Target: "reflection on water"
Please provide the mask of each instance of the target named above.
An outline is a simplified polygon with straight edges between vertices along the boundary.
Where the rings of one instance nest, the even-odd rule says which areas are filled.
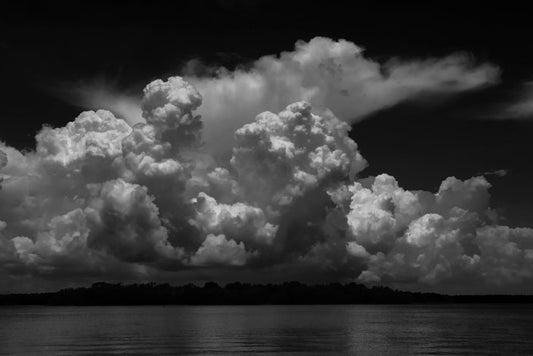
[[[0,307],[0,355],[27,354],[148,354],[211,354],[222,353],[303,354],[424,354],[522,354],[533,353],[533,305],[445,305],[435,306],[413,305],[384,306],[372,305],[352,305],[348,306],[193,306],[85,307]]]

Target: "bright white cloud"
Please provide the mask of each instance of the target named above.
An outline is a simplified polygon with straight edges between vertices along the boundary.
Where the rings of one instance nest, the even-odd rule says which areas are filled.
[[[366,57],[362,48],[349,41],[315,37],[308,42],[298,41],[294,50],[276,55],[265,56],[255,61],[248,70],[229,71],[223,68],[218,69],[216,77],[200,77],[185,74],[186,80],[193,84],[204,97],[203,105],[199,110],[205,124],[204,138],[209,148],[216,151],[230,148],[233,132],[246,123],[259,112],[267,110],[279,111],[291,103],[302,100],[310,103],[317,112],[322,113],[332,110],[334,115],[347,122],[353,123],[376,111],[392,106],[406,100],[435,95],[451,94],[493,85],[499,81],[499,69],[487,63],[476,64],[467,55],[455,54],[446,57],[409,60],[392,59],[382,64]]]
[[[490,210],[488,202],[490,184],[482,177],[475,177],[464,181],[451,177],[445,179],[435,194],[423,191],[411,192],[403,190],[391,176],[381,175],[376,177],[369,188],[365,188],[358,182],[353,183],[347,190],[343,187],[330,193],[331,198],[346,217],[346,249],[348,254],[356,258],[365,265],[357,280],[368,283],[385,283],[406,288],[418,288],[422,286],[437,288],[442,284],[455,289],[467,285],[479,288],[523,283],[530,280],[533,269],[527,264],[533,242],[533,230],[507,227],[498,224]]]
[[[125,121],[118,119],[110,112],[103,110],[96,111],[98,112],[89,111],[82,113],[72,122],[68,123],[65,127],[53,129],[45,126],[36,137],[37,145],[37,153],[42,156],[46,160],[65,166],[81,161],[86,161],[92,158],[104,160],[111,160],[122,153],[122,140],[131,133],[131,128]]]
[[[526,285],[533,280],[533,230],[502,226],[490,208],[489,184],[483,176],[462,180],[453,177],[445,178],[437,192],[404,190],[391,175],[359,178],[367,163],[348,134],[351,127],[321,106],[340,103],[326,93],[342,83],[351,91],[371,91],[368,82],[394,93],[390,77],[398,78],[406,92],[378,105],[385,106],[424,90],[456,92],[482,85],[486,67],[468,67],[455,59],[435,60],[416,64],[392,64],[388,74],[377,64],[361,57],[361,50],[348,42],[319,39],[297,45],[297,51],[261,59],[256,66],[285,73],[267,77],[274,82],[288,75],[288,87],[302,75],[314,80],[299,82],[309,100],[317,102],[318,108],[301,101],[283,107],[279,113],[263,112],[236,130],[232,156],[224,159],[207,154],[199,144],[203,122],[195,113],[202,103],[224,102],[226,93],[211,92],[215,99],[203,98],[193,86],[179,77],[155,81],[146,86],[143,102],[144,122],[132,126],[107,111],[85,112],[63,128],[44,128],[37,136],[37,150],[24,153],[0,143],[0,271],[14,283],[20,274],[33,278],[102,278],[111,274],[130,279],[173,275],[170,271],[200,268],[207,273],[216,268],[220,273],[265,268],[284,273],[328,273],[339,278],[413,288],[471,285],[479,289]],[[319,77],[336,68],[349,76],[335,79]],[[270,83],[268,88],[274,92],[265,103],[276,108],[279,103],[270,101],[282,87]],[[237,87],[246,103],[250,93]],[[442,78],[462,77],[451,83]],[[206,82],[228,80],[221,77]],[[253,71],[241,75],[259,75]],[[221,109],[221,119],[228,113]],[[360,84],[348,80],[356,77]]]
[[[237,173],[247,199],[260,204],[279,206],[289,205],[297,197],[302,196],[310,190],[317,188],[331,180],[340,180],[353,177],[366,167],[366,162],[358,151],[356,143],[347,136],[350,126],[334,117],[322,117],[311,112],[311,106],[303,101],[290,105],[278,115],[268,112],[259,115],[254,122],[245,125],[235,132],[236,142],[230,162]]]
[[[352,42],[345,40],[334,40],[323,37],[315,37],[308,42],[298,41],[293,50],[259,58],[244,69],[228,70],[224,68],[212,68],[213,76],[198,76],[191,69],[194,65],[185,66],[183,75],[185,80],[193,85],[203,97],[203,104],[198,110],[204,124],[203,139],[210,152],[217,153],[232,150],[234,132],[263,111],[279,112],[293,102],[302,101],[309,102],[317,113],[324,114],[330,111],[341,120],[351,123],[361,120],[370,114],[407,100],[452,94],[493,85],[499,81],[499,68],[487,63],[475,63],[470,56],[463,54],[452,54],[447,57],[404,60],[396,58],[381,63],[365,56],[364,50]],[[83,85],[73,91],[77,94],[74,102],[79,102],[84,108],[95,109],[103,108],[111,111],[131,124],[153,120],[165,122],[161,115],[166,117],[173,104],[165,108],[159,107],[159,113],[147,119],[146,104],[132,96],[118,93],[114,86],[99,83],[95,85]],[[153,90],[161,90],[154,98],[170,95],[179,100],[188,100],[193,107],[199,104],[196,94],[189,98],[181,97],[180,90],[170,94],[159,81],[154,83],[147,94]],[[196,119],[189,117],[181,124],[194,128],[200,122]],[[145,94],[145,100],[152,96]]]

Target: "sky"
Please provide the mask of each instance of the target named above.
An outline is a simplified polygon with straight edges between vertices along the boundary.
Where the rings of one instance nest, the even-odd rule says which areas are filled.
[[[103,281],[161,281],[177,284],[209,281],[279,282],[295,279],[306,283],[353,282],[446,293],[532,293],[533,279],[533,144],[533,43],[527,39],[533,28],[522,5],[449,2],[430,4],[422,2],[320,2],[236,1],[133,1],[36,4],[26,1],[5,4],[0,15],[0,73],[3,83],[0,90],[0,292],[51,290]]]

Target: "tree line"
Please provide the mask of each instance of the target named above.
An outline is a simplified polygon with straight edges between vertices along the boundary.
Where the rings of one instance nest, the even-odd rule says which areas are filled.
[[[342,284],[338,283],[315,285],[308,285],[297,282],[288,282],[280,284],[252,284],[236,282],[221,286],[214,282],[208,282],[201,286],[190,284],[179,286],[152,283],[136,284],[129,284],[98,282],[89,287],[63,289],[56,292],[0,295],[0,305],[250,305],[273,304],[397,304],[420,303],[533,303],[533,295],[447,295],[441,294],[403,291],[381,286],[368,287],[364,285],[355,283]]]

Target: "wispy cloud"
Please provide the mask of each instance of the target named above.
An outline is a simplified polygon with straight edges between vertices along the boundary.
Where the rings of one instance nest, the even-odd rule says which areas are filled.
[[[518,89],[513,89],[513,97],[499,104],[493,109],[491,109],[491,113],[484,115],[485,118],[500,120],[533,120],[533,81],[529,81],[521,84]]]
[[[329,38],[317,37],[308,42],[300,41],[296,43],[294,50],[275,55],[264,56],[252,63],[248,68],[229,71],[224,68],[213,68],[214,76],[199,76],[189,72],[183,73],[184,77],[196,87],[205,99],[199,111],[205,123],[204,136],[208,146],[217,151],[230,148],[234,131],[255,116],[257,112],[266,110],[279,111],[292,102],[304,100],[312,104],[315,111],[323,113],[330,110],[338,117],[346,122],[353,123],[363,119],[372,113],[405,101],[419,98],[438,97],[491,86],[499,82],[499,67],[488,63],[477,63],[467,54],[452,54],[447,57],[403,60],[396,57],[381,63],[365,56],[364,49],[349,41],[343,40],[335,41]]]
[[[118,117],[123,119],[131,125],[144,121],[142,116],[141,101],[141,97],[137,94],[129,94],[129,91],[119,88],[115,82],[102,78],[84,81],[80,81],[76,83],[59,83],[54,87],[45,89],[57,97],[83,109],[88,110],[97,110],[102,109],[110,111]]]
[[[349,41],[317,37],[308,42],[298,41],[293,50],[274,55],[264,56],[246,65],[246,69],[238,68],[232,72],[224,68],[202,66],[199,59],[194,59],[183,67],[181,75],[198,89],[204,100],[199,112],[203,119],[204,129],[203,134],[206,145],[212,152],[229,151],[233,144],[233,133],[241,126],[252,121],[257,113],[268,110],[278,112],[294,101],[304,100],[311,103],[316,112],[325,114],[328,110],[344,121],[352,123],[362,120],[370,114],[408,100],[436,98],[498,84],[500,72],[498,67],[489,63],[477,63],[472,57],[462,53],[452,54],[446,57],[403,60],[399,58],[392,58],[384,62],[378,62],[366,56],[363,48]],[[72,86],[67,93],[68,100],[86,109],[107,109],[131,123],[142,122],[140,98],[119,92],[112,83],[101,80]]]
[[[496,170],[483,172],[478,173],[478,175],[489,176],[505,177],[506,176],[510,173],[510,170],[506,169],[500,169]]]

